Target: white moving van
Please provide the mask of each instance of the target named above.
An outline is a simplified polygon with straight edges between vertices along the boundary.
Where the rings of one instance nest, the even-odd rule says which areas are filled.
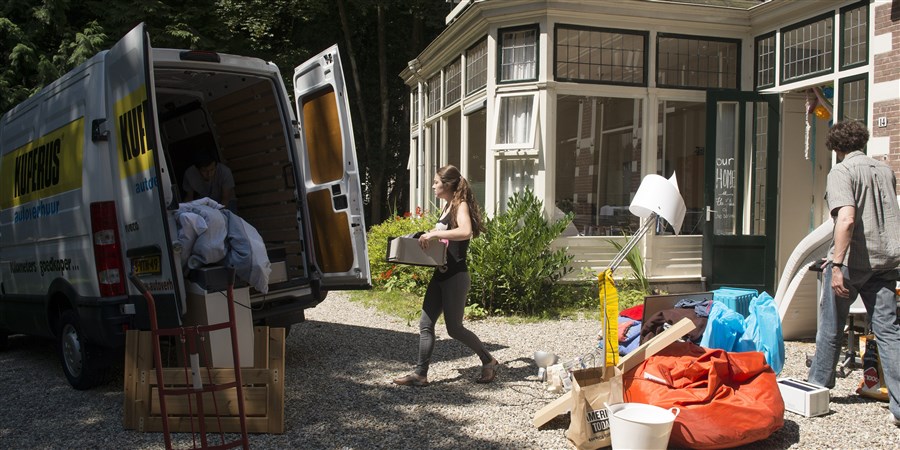
[[[347,98],[336,45],[295,69],[293,106],[276,66],[258,59],[207,52],[152,48],[142,23],[107,51],[101,52],[0,117],[0,347],[12,333],[57,338],[64,372],[73,387],[85,390],[100,381],[112,349],[122,349],[126,329],[150,329],[145,302],[127,276],[138,275],[154,296],[162,328],[179,325],[188,305],[186,290],[187,281],[210,282],[214,272],[182,269],[175,217],[184,173],[200,151],[227,165],[234,175],[238,215],[256,228],[263,239],[272,270],[266,295],[251,289],[250,301],[254,322],[283,327],[303,320],[303,311],[323,300],[328,290],[369,288],[370,282],[361,191]]]

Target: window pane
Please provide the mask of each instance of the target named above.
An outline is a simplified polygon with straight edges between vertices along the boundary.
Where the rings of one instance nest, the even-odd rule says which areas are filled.
[[[749,220],[749,230],[745,230],[748,235],[765,235],[766,227],[766,208],[767,174],[768,134],[769,105],[765,102],[756,102],[754,108],[754,138],[750,174],[752,178],[750,183],[751,189],[750,196],[751,202]]]
[[[841,66],[844,67],[853,65],[863,63],[867,60],[868,51],[867,28],[868,13],[866,5],[843,12],[841,19],[843,32],[842,37],[843,43],[841,55]]]
[[[445,97],[444,108],[459,101],[461,94],[461,60],[456,60],[456,61],[446,66],[444,70],[444,87]]]
[[[757,71],[756,88],[763,87],[774,86],[775,82],[775,35],[763,38],[756,39],[756,61]]]
[[[500,106],[497,125],[496,144],[524,144],[530,142],[532,134],[533,124],[533,119],[532,114],[535,97],[534,95],[518,96],[502,97],[500,100]]]
[[[425,175],[427,180],[429,180],[441,165],[441,133],[440,120],[435,121],[427,127],[428,135],[427,164],[428,170]]]
[[[738,88],[739,40],[717,40],[659,35],[658,40],[658,55],[657,82],[660,86],[671,87],[712,88]]]
[[[427,90],[428,94],[427,105],[427,116],[431,116],[439,112],[441,108],[441,90],[440,73],[428,79],[427,84]]]
[[[504,158],[499,160],[499,175],[498,204],[496,210],[503,213],[507,208],[507,199],[518,193],[523,192],[527,187],[534,191],[534,177],[536,170],[536,159],[527,157],[525,158]]]
[[[466,95],[470,94],[482,88],[486,85],[487,75],[487,40],[485,39],[467,51],[466,56],[467,65],[466,70]]]
[[[486,108],[480,110],[467,116],[468,132],[467,140],[468,142],[468,167],[466,177],[472,189],[479,204],[483,206],[485,201],[485,188],[486,168],[485,164],[486,152],[486,127],[487,123]]]
[[[840,94],[841,102],[839,111],[841,120],[857,120],[866,123],[867,113],[867,80],[864,78],[860,79],[840,82]]]
[[[537,32],[534,28],[529,30],[507,31],[500,33],[501,49],[501,56],[500,81],[510,81],[530,79],[536,79],[537,37]]]
[[[411,93],[412,105],[410,110],[411,114],[410,121],[412,125],[417,125],[419,118],[419,88],[414,88]]]
[[[557,113],[556,128],[557,132],[556,207],[563,212],[576,214],[573,223],[581,235],[609,235],[618,236],[635,232],[639,226],[639,219],[627,210],[641,180],[641,134],[642,100],[631,99],[561,95],[557,99]]]
[[[714,204],[713,208],[715,212],[714,233],[718,235],[736,235],[737,204],[736,200],[738,187],[736,181],[738,162],[736,158],[738,142],[738,104],[730,102],[719,102],[717,110],[717,122],[715,157],[716,165],[715,169]]]
[[[453,114],[447,117],[447,125],[446,129],[447,135],[447,164],[452,164],[458,168],[461,167],[460,160],[461,124],[461,113],[457,111]]]
[[[577,28],[570,26],[559,25],[556,32],[557,46],[556,79],[618,83],[640,85],[646,85],[644,62],[644,56],[646,44],[646,35],[642,33],[631,33],[625,31]]]
[[[783,70],[782,75],[784,81],[789,81],[814,74],[832,71],[833,65],[833,17],[829,16],[813,23],[789,29],[785,29],[782,33],[784,51],[782,57]]]
[[[705,140],[705,112],[706,102],[693,102],[659,101],[657,149],[657,173],[667,179],[675,172],[680,191],[687,209],[680,234],[701,234],[705,217],[704,190],[705,173],[704,166]],[[664,230],[666,234],[673,233],[672,227],[667,224]]]

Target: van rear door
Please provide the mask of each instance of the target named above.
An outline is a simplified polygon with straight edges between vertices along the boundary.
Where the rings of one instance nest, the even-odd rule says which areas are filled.
[[[115,200],[119,218],[120,237],[125,254],[125,271],[138,275],[155,297],[161,326],[165,324],[179,324],[184,296],[181,274],[172,250],[174,219],[166,213],[166,189],[172,189],[163,154],[160,148],[157,125],[150,42],[143,23],[133,29],[112,48],[106,57],[107,99],[107,125],[114,177]],[[138,307],[138,326],[146,325],[145,305],[140,301]],[[102,199],[104,195],[96,193],[91,198]],[[135,293],[134,287],[130,287],[129,291]]]
[[[367,254],[362,195],[350,114],[338,49],[335,45],[296,68],[293,77],[295,104],[300,130],[298,151],[302,153],[294,159],[301,164],[301,177],[305,188],[299,192],[305,196],[304,207],[310,228],[313,265],[321,277],[321,287],[325,290],[364,288],[370,286],[370,273]]]

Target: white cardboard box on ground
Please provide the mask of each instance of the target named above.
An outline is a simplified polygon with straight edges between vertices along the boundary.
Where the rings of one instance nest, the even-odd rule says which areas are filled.
[[[818,416],[828,413],[830,409],[830,390],[824,387],[791,378],[778,378],[777,382],[785,405],[785,409],[791,412],[808,417]]]
[[[184,317],[185,325],[205,325],[221,323],[228,321],[228,312],[227,291],[207,291],[195,283],[188,283],[187,310]],[[254,359],[254,337],[252,317],[250,302],[249,287],[234,288],[233,293],[235,305],[235,317],[238,339],[239,356],[242,367],[253,367]],[[232,368],[233,364],[231,337],[229,329],[223,329],[209,332],[209,346],[203,351],[209,351],[212,367],[223,368]],[[205,364],[201,358],[201,365]]]

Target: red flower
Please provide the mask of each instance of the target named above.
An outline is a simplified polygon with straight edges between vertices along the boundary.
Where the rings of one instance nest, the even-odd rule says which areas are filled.
[[[386,280],[391,277],[391,276],[393,272],[397,265],[393,265],[395,266],[392,266],[380,276],[381,280]]]
[[[423,215],[422,207],[418,206],[416,208],[416,214],[418,217],[422,217]]]
[[[403,217],[406,218],[407,218],[411,217],[411,213],[407,211],[407,212],[404,213]]]

